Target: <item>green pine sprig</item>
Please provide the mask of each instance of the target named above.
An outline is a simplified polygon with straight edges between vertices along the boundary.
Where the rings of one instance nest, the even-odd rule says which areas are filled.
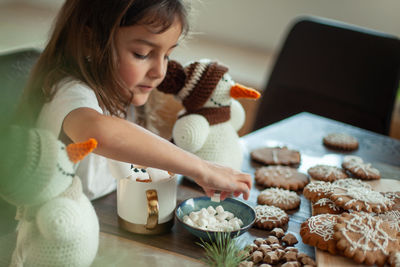
[[[218,232],[214,234],[215,239],[212,239],[208,233],[208,235],[210,242],[206,242],[200,238],[201,242],[195,243],[202,247],[205,251],[205,256],[201,260],[209,266],[214,267],[237,267],[240,263],[248,258],[248,253],[247,253],[241,249],[234,238],[232,238],[229,232]]]

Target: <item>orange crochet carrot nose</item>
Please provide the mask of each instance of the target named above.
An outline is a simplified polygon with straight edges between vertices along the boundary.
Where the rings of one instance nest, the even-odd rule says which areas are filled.
[[[260,97],[260,93],[256,90],[248,87],[246,87],[240,84],[236,83],[236,84],[232,86],[230,92],[230,96],[235,99],[240,98],[257,99]]]
[[[91,138],[88,141],[80,143],[76,143],[70,144],[66,147],[66,150],[70,160],[74,163],[76,163],[80,161],[94,149],[97,147],[97,142],[95,139]]]

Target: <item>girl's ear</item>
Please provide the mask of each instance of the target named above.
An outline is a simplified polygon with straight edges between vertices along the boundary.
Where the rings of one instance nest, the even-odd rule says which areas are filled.
[[[69,158],[71,162],[76,163],[83,159],[84,157],[94,150],[97,146],[97,142],[95,139],[91,138],[88,141],[80,143],[75,143],[69,144],[66,148],[67,153]]]
[[[182,65],[176,61],[172,60],[168,62],[168,63],[166,76],[162,82],[157,88],[160,91],[169,94],[177,94],[183,87],[185,85],[186,75]]]

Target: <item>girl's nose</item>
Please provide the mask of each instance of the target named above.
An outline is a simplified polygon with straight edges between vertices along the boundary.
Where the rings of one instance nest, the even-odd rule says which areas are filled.
[[[164,58],[162,57],[159,58],[153,61],[150,69],[148,73],[150,77],[154,79],[163,78],[166,72],[167,66],[168,61]]]

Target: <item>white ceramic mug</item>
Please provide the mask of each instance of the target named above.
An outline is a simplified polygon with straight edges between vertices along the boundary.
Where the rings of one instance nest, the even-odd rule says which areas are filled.
[[[110,161],[110,172],[118,179],[117,192],[117,209],[119,222],[120,226],[126,230],[137,233],[146,234],[156,234],[166,232],[172,227],[174,220],[174,211],[176,206],[177,184],[177,175],[173,175],[169,178],[154,182],[140,182],[127,178],[132,172],[130,169],[130,164],[114,161]]]

